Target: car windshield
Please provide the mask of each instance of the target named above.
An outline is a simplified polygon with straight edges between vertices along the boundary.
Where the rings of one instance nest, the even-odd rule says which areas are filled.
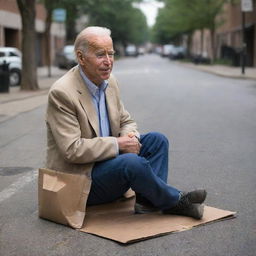
[[[5,53],[4,52],[0,52],[0,57],[4,57],[5,55]]]

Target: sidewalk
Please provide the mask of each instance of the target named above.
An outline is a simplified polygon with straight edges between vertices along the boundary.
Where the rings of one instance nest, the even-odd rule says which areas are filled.
[[[47,94],[50,87],[58,78],[66,72],[66,70],[61,70],[56,67],[52,67],[52,77],[48,77],[47,69],[48,68],[44,67],[38,69],[38,78],[39,90],[35,91],[20,91],[20,86],[14,87],[10,87],[9,93],[0,93],[0,123],[5,121],[17,115],[17,114],[26,112],[45,104],[47,101]]]
[[[62,70],[56,67],[52,67],[51,69],[52,77],[49,78],[48,75],[47,71],[47,67],[41,67],[37,69],[38,77],[38,82],[40,90],[36,91],[20,91],[20,87],[18,86],[14,87],[10,87],[10,89],[9,93],[0,93],[0,104],[7,103],[7,102],[19,100],[44,94],[46,94],[51,85],[61,76],[68,70]]]
[[[241,67],[233,67],[222,65],[204,65],[198,64],[198,65],[191,63],[189,63],[179,62],[179,64],[184,66],[213,74],[224,77],[240,79],[249,79],[256,80],[256,67],[246,67],[245,70],[245,74],[242,74],[241,69]]]

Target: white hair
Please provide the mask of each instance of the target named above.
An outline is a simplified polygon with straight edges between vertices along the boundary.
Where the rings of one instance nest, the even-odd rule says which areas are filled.
[[[84,52],[84,53],[87,51],[89,43],[89,37],[93,35],[98,36],[111,36],[111,30],[107,28],[103,27],[95,26],[90,26],[81,31],[77,36],[74,44],[75,50],[76,53],[78,49],[79,50],[80,50]]]

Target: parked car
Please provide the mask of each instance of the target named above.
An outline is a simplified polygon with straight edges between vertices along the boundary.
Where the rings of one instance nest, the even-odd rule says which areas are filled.
[[[77,62],[74,50],[74,45],[66,45],[58,54],[57,52],[56,60],[57,66],[60,68],[65,69],[69,69],[77,65]]]
[[[203,52],[203,53],[195,55],[192,58],[192,60],[194,64],[209,64],[211,63],[211,59],[208,56],[207,52]]]
[[[20,84],[21,80],[22,59],[22,55],[20,51],[16,48],[12,47],[0,47],[0,65],[2,65],[5,61],[8,65],[9,63],[9,69],[10,75],[9,80],[10,78],[10,86],[16,86]]]
[[[180,46],[175,46],[171,52],[170,51],[169,58],[172,59],[181,59],[185,57],[186,55],[186,49],[184,47]]]
[[[144,55],[146,53],[146,49],[143,47],[139,47],[138,50],[138,54],[140,55]]]
[[[175,50],[175,46],[171,44],[165,44],[167,45],[163,45],[161,55],[163,57],[167,57]]]
[[[134,45],[128,45],[125,50],[125,55],[128,56],[132,56],[137,57],[138,55],[137,47]]]

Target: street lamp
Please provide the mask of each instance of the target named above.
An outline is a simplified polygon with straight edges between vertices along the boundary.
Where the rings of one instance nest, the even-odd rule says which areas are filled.
[[[241,62],[242,74],[245,74],[245,62],[246,50],[245,33],[245,13],[253,11],[253,5],[252,0],[241,0],[241,4],[242,20],[242,58]]]

